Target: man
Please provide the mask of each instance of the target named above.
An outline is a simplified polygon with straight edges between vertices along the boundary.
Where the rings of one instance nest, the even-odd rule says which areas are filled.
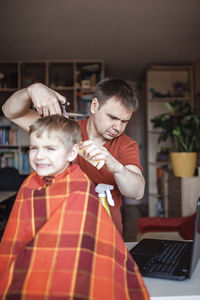
[[[79,156],[77,161],[82,169],[95,184],[102,183],[114,184],[114,190],[112,194],[115,204],[110,210],[113,220],[119,232],[122,234],[122,222],[120,208],[122,204],[122,195],[129,198],[138,199],[143,197],[145,183],[142,174],[142,169],[140,165],[137,144],[123,133],[132,115],[137,109],[137,100],[133,93],[132,89],[128,83],[119,79],[105,79],[98,83],[95,89],[94,96],[92,100],[89,119],[78,122],[82,132],[82,136],[84,143],[79,147],[86,147],[85,152],[85,157],[93,160],[102,159],[106,162],[102,170],[97,170],[82,158]],[[61,114],[60,102],[65,104],[66,100],[62,95],[40,83],[37,83],[14,93],[6,102],[3,106],[3,111],[6,117],[24,129],[28,131],[29,127],[36,119],[53,114]],[[32,102],[36,111],[29,109]]]

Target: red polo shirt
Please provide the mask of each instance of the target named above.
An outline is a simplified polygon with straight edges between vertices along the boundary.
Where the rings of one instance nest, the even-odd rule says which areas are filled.
[[[114,185],[114,189],[115,190],[111,191],[114,202],[115,202],[115,206],[110,206],[110,210],[112,218],[119,232],[122,234],[122,218],[120,208],[122,204],[122,196],[116,184],[113,174],[107,170],[108,169],[104,166],[99,170],[98,170],[79,155],[76,160],[83,172],[85,172],[93,183],[96,185],[100,183],[108,184],[110,185]],[[127,135],[123,134],[118,137],[108,141],[103,145],[118,161],[124,165],[136,165],[142,170],[140,163],[137,143],[129,138]],[[81,128],[82,134],[82,141],[88,140],[87,127],[87,119],[78,122]]]

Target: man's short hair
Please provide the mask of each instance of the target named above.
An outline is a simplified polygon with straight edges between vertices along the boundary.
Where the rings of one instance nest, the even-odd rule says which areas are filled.
[[[53,115],[42,118],[39,119],[31,125],[29,131],[29,135],[35,132],[37,137],[40,137],[44,132],[48,132],[48,136],[51,137],[52,134],[55,134],[69,151],[70,151],[73,145],[75,144],[79,144],[81,140],[81,130],[77,122],[73,120],[65,118],[64,116],[56,115]]]
[[[96,85],[94,93],[94,98],[97,98],[101,107],[107,100],[115,96],[117,98],[121,101],[121,103],[125,105],[126,107],[134,112],[137,110],[138,106],[138,101],[133,89],[128,82],[124,81],[125,80],[118,79],[112,78],[114,79],[105,78],[107,79],[102,80]]]

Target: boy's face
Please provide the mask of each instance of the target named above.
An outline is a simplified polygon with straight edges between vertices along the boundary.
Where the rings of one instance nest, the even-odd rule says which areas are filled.
[[[50,138],[45,131],[39,138],[36,135],[36,131],[30,135],[30,147],[29,158],[31,167],[41,176],[54,176],[58,174],[63,172],[68,166],[70,162],[70,155],[68,151],[62,142],[57,138],[54,133]]]

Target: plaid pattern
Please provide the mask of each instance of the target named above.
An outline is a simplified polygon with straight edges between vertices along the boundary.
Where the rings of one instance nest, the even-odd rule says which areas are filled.
[[[114,300],[135,299],[149,299],[149,295],[136,265],[129,254],[121,237],[103,206],[98,199],[93,187],[85,174],[81,172],[77,165],[73,165],[63,173],[53,178],[42,179],[34,172],[26,179],[19,192],[9,219],[0,247],[0,299],[19,299],[38,300],[48,299],[52,300],[67,299],[79,300],[84,299]]]

